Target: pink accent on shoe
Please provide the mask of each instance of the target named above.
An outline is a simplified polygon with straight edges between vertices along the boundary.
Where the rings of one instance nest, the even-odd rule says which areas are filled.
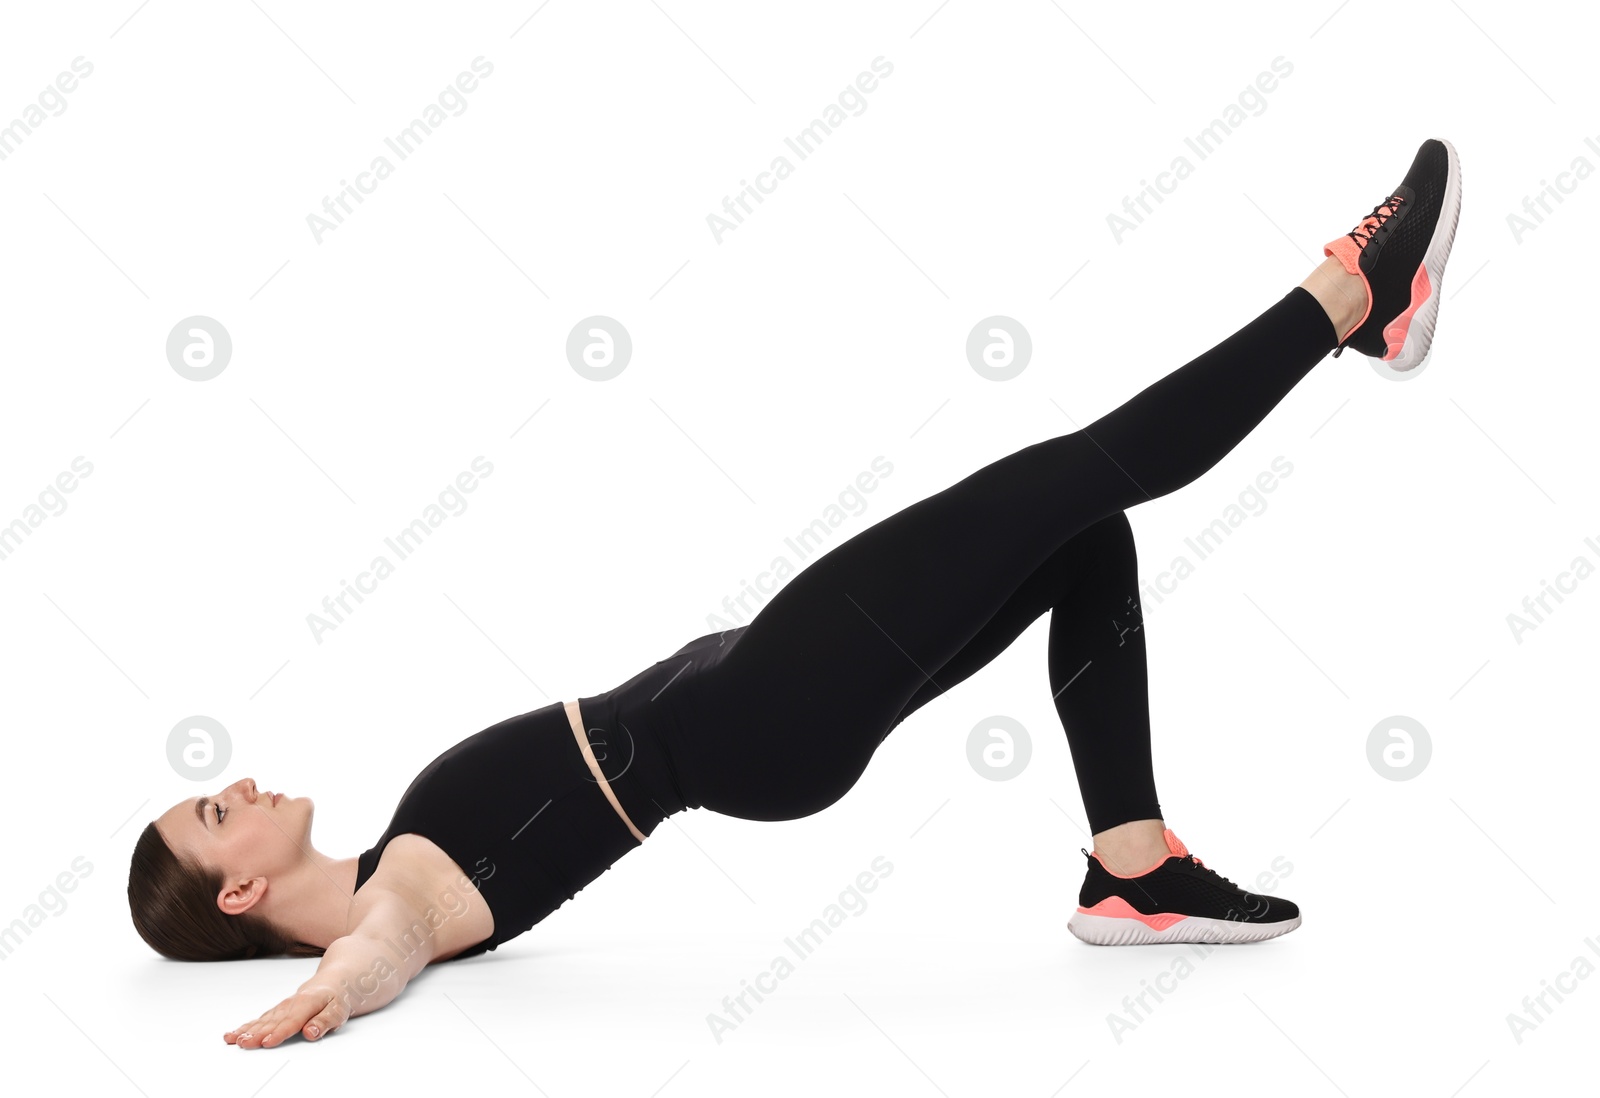
[[[1135,879],[1143,876],[1153,871],[1165,862],[1165,857],[1135,874],[1123,874],[1111,869],[1097,851],[1092,851],[1091,855],[1099,862],[1108,874],[1121,879]]]
[[[1363,325],[1370,315],[1373,297],[1370,283],[1358,264],[1363,250],[1347,233],[1324,246],[1324,255],[1336,258],[1347,272],[1361,278],[1366,294],[1367,306],[1360,319],[1347,331],[1340,338],[1341,345],[1355,331]]]
[[[1099,862],[1108,874],[1123,879],[1134,879],[1145,875],[1160,867],[1165,862],[1166,858],[1161,859],[1137,873],[1131,874],[1124,874],[1113,871],[1106,863],[1096,850],[1090,854]],[[1190,856],[1187,848],[1171,829],[1164,829],[1163,836],[1171,856],[1185,857]]]
[[[1362,275],[1359,265],[1362,248],[1346,234],[1325,245],[1323,255],[1337,258],[1349,274]]]
[[[1420,265],[1412,282],[1410,303],[1407,309],[1393,319],[1386,327],[1383,334],[1388,345],[1381,361],[1388,361],[1396,358],[1404,347],[1411,322],[1415,314],[1431,295],[1431,285],[1425,264]]]
[[[1083,914],[1117,918],[1127,918],[1134,919],[1157,931],[1162,931],[1187,918],[1184,914],[1166,913],[1145,914],[1138,911],[1120,897],[1112,896],[1090,907],[1078,907],[1078,912]]]

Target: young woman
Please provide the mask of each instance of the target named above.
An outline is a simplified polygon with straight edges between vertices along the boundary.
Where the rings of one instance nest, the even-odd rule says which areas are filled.
[[[669,815],[693,806],[752,820],[798,819],[829,806],[852,787],[887,734],[918,708],[987,664],[1045,611],[1052,611],[1048,674],[1095,842],[1070,930],[1086,943],[1256,942],[1299,926],[1295,904],[1248,894],[1195,859],[1163,822],[1152,774],[1144,636],[1138,624],[1136,557],[1125,509],[1175,490],[1206,472],[1244,438],[1326,354],[1350,347],[1397,370],[1415,369],[1428,353],[1461,198],[1458,155],[1446,141],[1426,140],[1401,183],[1349,232],[1324,246],[1325,262],[1242,329],[1083,429],[1021,448],[829,549],[788,582],[746,626],[700,637],[607,693],[549,705],[490,727],[447,750],[414,780],[375,846],[356,857],[334,858],[310,846],[311,800],[264,792],[248,779],[172,807],[144,830],[135,848],[128,892],[136,929],[157,952],[179,959],[231,959],[280,953],[322,956],[316,974],[279,1005],[223,1036],[241,1048],[275,1047],[297,1032],[312,1040],[392,1000],[425,964],[485,952],[529,929],[632,849]]]

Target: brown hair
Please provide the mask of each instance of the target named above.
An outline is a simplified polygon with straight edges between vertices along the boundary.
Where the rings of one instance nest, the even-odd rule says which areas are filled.
[[[255,914],[226,915],[216,904],[224,879],[222,872],[178,857],[152,822],[143,830],[134,847],[128,885],[128,896],[133,922],[142,939],[157,952],[173,960],[202,961],[235,960],[278,955],[322,956],[324,949],[292,939],[263,917]]]

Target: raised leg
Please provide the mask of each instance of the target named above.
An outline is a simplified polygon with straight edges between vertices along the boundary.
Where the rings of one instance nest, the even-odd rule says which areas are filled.
[[[977,636],[1020,587],[1075,535],[1109,516],[1187,484],[1219,462],[1337,344],[1330,314],[1312,293],[1299,286],[1234,334],[1083,429],[1020,449],[849,538],[813,561],[760,610],[728,655],[694,684],[685,721],[693,727],[689,765],[706,808],[748,818],[782,819],[811,814],[835,800],[851,787],[883,737],[926,684]]]

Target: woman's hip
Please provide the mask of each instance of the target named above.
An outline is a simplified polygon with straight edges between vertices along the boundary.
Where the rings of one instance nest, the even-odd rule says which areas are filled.
[[[725,660],[694,679],[678,700],[672,757],[686,800],[719,813],[751,820],[787,820],[811,815],[834,803],[853,786],[867,766],[892,717],[860,711],[826,690],[825,684],[807,682],[802,674],[758,681],[743,675],[734,651]]]

